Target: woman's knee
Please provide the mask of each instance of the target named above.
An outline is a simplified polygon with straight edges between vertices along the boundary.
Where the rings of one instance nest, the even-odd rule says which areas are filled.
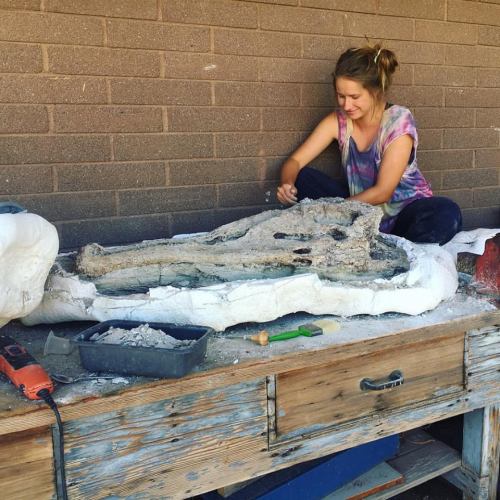
[[[443,197],[433,197],[416,200],[405,208],[399,216],[393,231],[394,234],[404,237],[414,242],[421,243],[438,243],[442,245],[452,239],[462,228],[462,216],[460,207],[451,199]]]

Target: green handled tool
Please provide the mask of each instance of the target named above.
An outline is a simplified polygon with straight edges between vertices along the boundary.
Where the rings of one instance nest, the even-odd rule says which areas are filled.
[[[251,340],[261,345],[266,345],[271,342],[292,339],[300,336],[311,337],[323,334],[323,329],[320,327],[312,323],[310,323],[299,326],[297,330],[289,331],[273,335],[270,335],[264,330],[255,335],[251,336]]]

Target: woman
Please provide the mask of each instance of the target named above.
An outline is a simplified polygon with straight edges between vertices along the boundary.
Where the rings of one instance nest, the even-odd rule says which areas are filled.
[[[333,75],[339,109],[324,118],[307,139],[284,163],[281,173],[281,184],[278,188],[277,197],[282,204],[291,205],[304,198],[341,197],[380,206],[384,213],[380,227],[381,231],[398,235],[419,243],[446,243],[461,229],[462,219],[459,206],[448,198],[433,196],[430,186],[417,167],[416,155],[418,137],[413,116],[407,108],[387,103],[385,96],[398,63],[393,52],[376,45],[349,49],[340,56]],[[348,183],[335,181],[323,173],[306,166],[324,150],[333,140],[339,140],[343,169]]]

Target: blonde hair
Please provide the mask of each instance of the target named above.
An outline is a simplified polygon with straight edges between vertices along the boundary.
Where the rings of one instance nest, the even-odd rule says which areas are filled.
[[[337,78],[342,77],[357,81],[379,99],[386,93],[392,82],[392,76],[399,65],[395,53],[388,49],[383,48],[380,43],[373,45],[368,45],[358,48],[351,48],[342,53],[337,62],[333,75],[335,81]]]

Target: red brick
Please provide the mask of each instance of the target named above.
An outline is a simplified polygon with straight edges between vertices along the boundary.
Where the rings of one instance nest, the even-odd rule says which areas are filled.
[[[111,79],[111,100],[113,103],[126,104],[146,104],[169,105],[207,105],[211,104],[211,84],[207,82],[184,81],[178,80],[140,79]]]
[[[479,26],[478,29],[479,30],[478,37],[478,44],[483,45],[500,46],[500,28],[492,26]]]
[[[417,1],[411,0],[399,0],[396,2],[393,0],[380,0],[379,14],[409,18],[440,19],[445,19],[445,10],[446,0],[421,0]]]
[[[469,68],[434,66],[436,65],[415,65],[414,70],[414,81],[415,85],[441,85],[445,87],[458,86],[475,86],[475,72]]]
[[[429,21],[416,20],[415,29],[415,40],[420,41],[443,43],[451,43],[475,45],[478,38],[478,28],[476,25],[460,23]],[[415,4],[418,2],[412,2]]]
[[[446,45],[430,43],[389,40],[385,45],[390,49],[394,51],[397,57],[399,63],[418,64],[443,65],[445,60]]]
[[[465,170],[446,172],[443,173],[443,189],[470,188],[491,186],[495,186],[498,182],[498,173],[497,169],[475,169],[471,170]]]
[[[268,106],[272,107],[281,106],[300,106],[300,85],[296,84],[281,83],[264,83],[254,82],[250,83],[242,82],[215,82],[215,104],[226,106]]]
[[[101,79],[80,77],[68,77],[24,76],[11,75],[7,76],[0,76],[0,102],[25,103],[105,103],[107,100],[106,87],[105,79]]]
[[[242,1],[262,3],[274,4],[285,5],[297,6],[299,4],[299,0],[239,0]],[[301,0],[301,3],[303,3],[308,0]],[[329,1],[331,0],[326,0]]]
[[[271,56],[290,57],[301,58],[301,42],[300,35],[284,33],[257,32],[237,30],[219,29],[214,30],[214,52],[222,54],[231,54],[257,56]]]
[[[447,16],[448,20],[474,24],[500,25],[500,5],[496,5],[479,2],[475,2],[460,0],[448,0]]]
[[[475,168],[497,168],[500,163],[500,149],[497,148],[493,149],[480,149],[475,152]]]
[[[5,105],[0,107],[0,133],[4,134],[15,133],[41,133],[49,131],[49,126],[47,110],[45,106],[33,106]]]
[[[500,87],[500,69],[490,69],[476,68],[477,78],[477,87]]]
[[[76,221],[56,224],[60,234],[60,247],[63,249],[71,249],[80,247],[91,242],[96,242],[100,244],[120,244],[136,242],[151,239],[163,238],[169,235],[169,226],[170,217],[166,214],[151,216],[123,217],[115,217],[103,219]]]
[[[303,35],[304,55],[303,53],[304,58],[313,59],[329,59],[333,61],[337,60],[341,53],[351,47],[364,45],[365,40],[361,38],[358,39],[352,38],[316,36]],[[333,63],[332,61],[332,72],[333,70]]]
[[[500,88],[483,89],[461,88],[447,88],[445,91],[445,101],[447,107],[486,107],[488,108],[494,104],[500,102]]]
[[[52,167],[49,165],[35,165],[25,166],[21,165],[7,166],[5,165],[0,168],[0,195],[6,195],[30,193],[35,193],[50,192],[53,190]]]
[[[490,187],[492,188],[474,189],[474,207],[483,207],[500,206],[500,187]]]
[[[462,211],[463,219],[463,229],[466,230],[475,229],[481,227],[489,227],[493,228],[498,227],[498,222],[500,219],[500,207],[490,207],[488,208],[479,208],[464,210]]]
[[[260,114],[259,110],[251,108],[215,108],[211,107],[199,108],[173,108],[169,109],[167,114],[169,131],[177,132],[186,131],[258,131],[260,127]]]
[[[201,80],[237,80],[258,81],[258,59],[253,57],[222,55],[200,54],[190,54],[171,52],[165,53],[166,69],[166,78],[179,78]]]
[[[203,185],[205,186],[185,187],[177,187],[157,189],[122,191],[118,192],[119,202],[119,209],[120,215],[136,215],[158,213],[162,213],[174,211],[197,210],[212,208],[216,205],[216,195],[214,186]]]
[[[393,17],[348,13],[345,16],[345,22],[344,35],[348,36],[352,36],[388,39],[404,40],[405,39],[412,39],[413,27],[413,20]]]
[[[464,189],[460,190],[452,190],[434,191],[434,195],[439,196],[445,196],[450,198],[458,204],[462,209],[467,208],[471,208],[473,205],[473,193],[471,189]]]
[[[119,47],[168,50],[202,52],[210,52],[210,32],[208,27],[192,27],[176,25],[172,25],[158,22],[149,22],[130,20],[108,19],[106,24],[108,39],[108,45],[112,47]]]
[[[292,7],[264,5],[260,9],[260,28],[267,30],[286,31],[296,33],[315,33],[329,35],[338,35],[342,34],[343,26],[343,14],[327,10],[309,9]]]
[[[435,170],[468,169],[473,167],[473,151],[455,150],[447,150],[443,151],[418,151],[418,162],[419,168],[423,171]]]
[[[165,164],[161,162],[129,163],[114,163],[87,164],[85,165],[69,165],[65,164],[56,166],[57,176],[57,189],[60,191],[83,191],[124,189],[161,186],[166,186],[166,177]]]
[[[219,207],[253,206],[257,205],[260,206],[277,203],[276,194],[276,182],[261,181],[261,182],[231,184],[218,185],[218,191]]]
[[[498,145],[498,133],[492,129],[444,129],[444,149],[467,149],[487,147],[494,147]]]
[[[9,9],[16,10],[14,9],[25,10],[31,10],[40,11],[40,0],[0,0],[0,9]]]
[[[54,132],[159,132],[163,131],[162,110],[159,108],[143,107],[93,106],[56,106],[54,112]]]
[[[414,70],[413,65],[405,64],[400,64],[396,70],[393,76],[392,85],[411,85],[415,82],[413,80],[414,78]]]
[[[427,150],[433,150],[440,149],[441,147],[443,132],[442,130],[430,129],[424,129],[419,131],[419,147],[420,151]]]
[[[287,155],[291,153],[299,144],[299,137],[297,133],[281,132],[274,133],[228,133],[216,135],[216,151],[218,157],[245,157]]]
[[[301,0],[300,2],[301,6],[344,11],[356,12],[375,13],[377,9],[377,0]]]
[[[329,83],[325,84],[302,84],[302,105],[315,107],[336,106],[336,102],[334,94],[333,83]]]
[[[425,171],[425,178],[431,187],[432,190],[440,190],[442,187],[442,172],[436,171],[430,171],[432,172],[427,171],[426,173]]]
[[[170,230],[172,235],[185,234],[210,231],[217,227],[215,210],[211,209],[212,210],[204,210],[188,212],[173,212],[170,217],[171,223]]]
[[[133,50],[113,49],[90,47],[82,47],[52,46],[48,48],[49,64],[49,71],[54,73],[74,75],[79,74],[92,75],[137,76],[160,77],[160,56],[155,52]]]
[[[476,110],[476,127],[481,128],[491,127],[492,128],[499,127],[500,123],[500,108],[484,108]]]
[[[318,60],[277,59],[275,58],[264,58],[259,61],[260,67],[260,73],[262,81],[285,82],[325,83],[332,81],[332,72],[334,68],[334,63],[330,61]]]
[[[100,19],[93,17],[86,17],[28,12],[0,11],[0,40],[51,43],[62,43],[88,45],[102,45],[104,40],[103,27]]]
[[[446,48],[445,63],[449,65],[464,66],[468,67],[472,66],[481,67],[500,67],[500,47],[472,46],[448,45]]]
[[[253,4],[228,0],[161,0],[163,19],[170,21],[181,23],[198,24],[235,27],[257,28],[257,6]]]
[[[109,138],[102,136],[0,136],[0,149],[2,153],[0,157],[0,162],[7,165],[12,164],[78,162],[105,161],[110,159],[110,147]]]
[[[66,13],[85,14],[95,16],[102,16],[132,18],[147,19],[157,19],[157,11],[156,0],[142,0],[139,2],[136,0],[87,0],[83,1],[79,0],[46,0],[44,8],[48,11]]]
[[[281,108],[279,109],[271,109],[263,111],[263,129],[271,131],[285,130],[310,131],[321,121],[321,119],[331,112],[331,108]]]
[[[137,135],[117,135],[114,139],[115,158],[118,160],[177,159],[200,158],[207,158],[213,156],[213,143],[211,134],[139,134]]]
[[[421,86],[419,87],[415,86],[411,87],[405,86],[393,86],[389,91],[388,95],[390,101],[405,106],[432,106],[430,107],[442,106],[443,102],[443,90],[441,87]]]
[[[414,115],[419,129],[426,128],[463,127],[474,127],[474,113],[472,109],[454,108],[440,108],[419,108],[415,109]]]
[[[73,193],[67,194],[61,193],[21,195],[16,197],[16,201],[27,208],[29,212],[35,213],[51,221],[58,221],[85,218],[88,219],[116,215],[115,198],[108,192],[99,192],[97,193]]]
[[[252,158],[244,159],[226,159],[189,161],[173,161],[169,163],[170,181],[171,186],[188,185],[200,185],[215,184],[227,182],[237,182],[254,181],[260,179],[260,160]]]
[[[0,72],[13,73],[37,73],[43,70],[41,47],[37,45],[33,45],[5,43],[0,43]]]
[[[275,207],[257,207],[244,207],[228,208],[218,209],[214,210],[216,225],[218,226],[229,223],[242,218],[251,216],[262,212],[271,208],[277,208]]]

